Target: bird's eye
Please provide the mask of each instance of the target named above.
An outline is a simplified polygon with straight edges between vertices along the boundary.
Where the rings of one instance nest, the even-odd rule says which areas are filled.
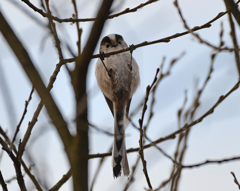
[[[118,40],[118,43],[121,44],[122,44],[121,40]]]
[[[105,44],[108,49],[110,46],[110,45],[111,44],[107,43]]]

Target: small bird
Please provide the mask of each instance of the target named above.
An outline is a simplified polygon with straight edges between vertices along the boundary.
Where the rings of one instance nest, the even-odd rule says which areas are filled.
[[[121,176],[122,170],[124,175],[128,176],[130,172],[127,158],[125,142],[125,131],[127,119],[131,101],[133,95],[140,83],[139,68],[135,60],[129,51],[118,54],[112,55],[102,60],[99,58],[96,64],[95,73],[96,78],[99,86],[104,96],[114,118],[114,138],[112,154],[112,160],[113,174],[114,178]],[[122,36],[118,34],[110,34],[102,39],[100,46],[100,52],[106,53],[116,51],[128,47]]]

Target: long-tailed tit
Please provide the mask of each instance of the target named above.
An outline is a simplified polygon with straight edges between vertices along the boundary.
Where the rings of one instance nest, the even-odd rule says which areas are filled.
[[[130,52],[125,52],[113,55],[104,59],[103,61],[99,58],[96,64],[95,74],[97,79],[98,84],[114,117],[114,140],[113,145],[112,156],[113,176],[116,177],[120,176],[123,168],[123,175],[128,176],[130,172],[129,169],[126,151],[125,140],[125,131],[127,118],[132,97],[138,86],[140,82],[139,68],[135,60],[132,56]],[[100,46],[100,52],[106,53],[116,51],[128,47],[122,36],[117,34],[110,34],[102,39]]]

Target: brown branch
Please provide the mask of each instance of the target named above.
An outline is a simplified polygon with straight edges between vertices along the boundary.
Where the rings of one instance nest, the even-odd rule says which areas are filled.
[[[240,185],[234,173],[235,172],[231,172],[232,176],[233,174],[234,180],[234,181],[237,185],[240,191]]]
[[[21,163],[24,169],[24,170],[32,181],[38,191],[43,191],[37,180],[33,174],[31,174],[30,170],[22,159],[21,158]],[[11,145],[11,142],[9,138],[0,126],[0,134],[4,137],[5,141],[8,145]],[[15,145],[12,145],[12,148],[15,154],[16,154],[17,156],[18,152],[16,148]]]
[[[235,60],[238,71],[239,76],[240,78],[240,62],[239,51],[236,49],[240,49],[239,48],[236,36],[235,27],[232,17],[231,13],[228,13],[229,21],[231,30],[230,35],[232,39],[233,45],[235,50],[234,51],[235,56]]]
[[[71,173],[71,169],[64,175],[63,176],[51,189],[48,190],[51,191],[58,191],[62,186],[62,185],[66,183],[72,175]]]
[[[12,140],[12,143],[11,144],[13,145],[15,141],[18,131],[19,133],[20,127],[25,116],[27,112],[27,108],[30,101],[32,97],[33,91],[34,93],[34,88],[32,88],[32,89],[29,96],[27,101],[25,103],[25,107],[21,118],[17,126],[14,136]],[[9,147],[12,148],[12,146]]]
[[[112,19],[119,16],[129,13],[135,12],[139,9],[144,7],[145,6],[158,1],[159,0],[148,0],[148,1],[137,6],[131,9],[130,8],[126,8],[126,9],[118,13],[111,15],[108,16],[107,19]],[[82,19],[74,18],[69,18],[61,19],[57,17],[53,16],[51,16],[52,19],[60,23],[65,22],[81,22],[96,21],[97,18],[86,18]],[[32,9],[36,12],[37,12],[44,17],[47,17],[47,15],[43,10],[38,8],[34,5],[28,0],[21,0],[26,4]]]
[[[116,51],[111,52],[107,53],[104,54],[105,57],[108,57],[112,55],[118,54],[124,52],[129,51],[133,48],[134,50],[141,47],[148,46],[153,44],[162,43],[166,43],[170,42],[170,40],[186,35],[191,33],[202,29],[211,27],[211,23],[212,23],[220,18],[229,12],[230,11],[225,11],[227,12],[221,12],[216,16],[212,19],[206,23],[200,26],[196,26],[192,28],[191,29],[181,33],[177,33],[173,35],[168,36],[164,38],[152,41],[145,41],[141,43],[134,45],[132,45],[132,47],[130,47]],[[222,48],[217,48],[218,51],[229,51],[231,52],[235,50],[233,49],[232,49],[224,47]],[[71,58],[67,59],[64,59],[63,62],[66,63],[75,62],[77,58]],[[94,58],[100,58],[101,56],[101,54],[96,54],[92,56],[92,60]],[[239,50],[240,52],[240,49],[238,49]]]
[[[27,191],[23,177],[21,169],[21,165],[18,160],[16,156],[14,156],[14,155],[3,139],[0,136],[0,144],[2,145],[2,149],[6,151],[11,159],[13,161],[16,173],[17,179],[18,184],[21,190],[22,191]]]
[[[72,74],[72,83],[74,88],[76,103],[76,124],[77,134],[74,141],[74,146],[72,149],[72,155],[70,159],[73,177],[74,186],[74,190],[81,191],[88,190],[88,156],[89,152],[88,117],[87,97],[86,92],[86,82],[88,67],[91,60],[91,57],[95,49],[97,43],[101,34],[105,21],[109,13],[113,0],[104,0],[98,12],[96,21],[94,23],[92,28],[86,45],[81,55],[77,58],[76,62],[76,66]]]
[[[78,36],[77,34],[78,38],[77,44],[78,52],[78,56],[80,56],[81,52],[81,39],[82,29],[79,28],[79,22],[76,22],[76,26],[77,32]],[[78,14],[76,1],[74,0],[72,0],[72,2],[74,9],[75,13],[74,16],[73,14],[74,18],[78,19]]]
[[[47,9],[47,17],[49,21],[49,22],[48,26],[54,38],[55,43],[59,56],[60,63],[63,59],[63,56],[61,48],[60,40],[59,40],[55,24],[52,19],[51,14],[52,16],[51,11],[49,5],[49,0],[45,0],[45,2]]]
[[[2,187],[3,191],[8,191],[7,186],[2,175],[1,170],[0,172],[0,183]]]
[[[22,141],[18,153],[19,151],[18,157],[21,158],[21,156],[22,156],[27,143],[30,137],[32,130],[38,119],[38,117],[44,105],[42,99],[38,105],[37,109],[35,111],[33,116],[31,120],[28,124],[28,127],[26,132]],[[58,63],[56,66],[54,71],[50,78],[47,88],[49,92],[52,88],[57,76],[60,71],[60,69],[63,64],[64,63]]]
[[[0,13],[0,30],[11,48],[15,54],[27,75],[34,87],[37,91],[42,100],[45,105],[49,115],[59,134],[60,135],[65,147],[66,151],[68,152],[72,138],[67,126],[67,125],[62,116],[51,95],[45,86],[38,72],[32,62],[27,52],[12,30],[3,16],[1,12]]]
[[[151,86],[148,86],[147,85],[145,98],[142,111],[141,119],[140,117],[139,122],[140,129],[139,127],[140,132],[139,147],[139,153],[143,166],[143,171],[148,184],[149,188],[152,189],[152,187],[149,176],[148,175],[146,161],[144,158],[143,145],[143,138],[144,134],[143,129],[143,122],[145,113],[147,109],[147,103],[149,96],[149,94],[152,88],[156,82],[157,80],[157,76],[159,72],[160,69],[158,68],[155,75],[153,82],[152,82]]]
[[[182,168],[187,169],[187,168],[189,169],[202,166],[208,164],[218,164],[225,163],[231,161],[240,160],[240,156],[236,157],[220,160],[207,160],[204,162],[196,164],[190,165],[182,165]]]
[[[235,18],[235,19],[238,23],[239,27],[240,25],[240,13],[238,9],[238,7],[234,1],[232,0],[224,0],[225,3],[228,9],[230,9],[231,12]]]
[[[233,51],[240,51],[240,50],[238,47],[236,50],[236,47],[232,48],[224,47],[225,48],[220,47],[222,46],[218,47],[202,39],[198,34],[194,33],[193,32],[195,31],[191,31],[190,28],[187,23],[185,18],[184,18],[180,8],[178,4],[178,0],[175,0],[174,3],[174,4],[176,7],[178,11],[180,17],[183,23],[185,28],[188,30],[190,30],[192,35],[196,37],[199,41],[199,42],[204,44],[216,50],[217,51],[222,51],[224,50],[232,52]],[[226,13],[230,13],[230,9],[227,10],[227,11],[219,13],[219,14],[223,14],[222,16],[226,14]],[[240,1],[237,1],[235,5],[237,6],[237,5]]]
[[[189,124],[186,123],[183,127],[176,131],[172,133],[165,137],[161,138],[158,139],[148,144],[143,146],[143,149],[146,149],[156,145],[167,140],[173,139],[175,138],[177,134],[179,134],[201,122],[203,120],[209,115],[212,114],[219,104],[220,104],[231,94],[239,88],[240,82],[240,81],[238,81],[229,92],[228,92],[224,95],[220,96],[219,98],[213,106],[205,113],[200,117]],[[93,154],[89,155],[89,157],[90,159],[95,158],[99,158],[109,156],[111,156],[111,153],[103,153],[99,154]],[[132,148],[127,150],[127,153],[135,152],[139,150],[139,146],[138,148]]]

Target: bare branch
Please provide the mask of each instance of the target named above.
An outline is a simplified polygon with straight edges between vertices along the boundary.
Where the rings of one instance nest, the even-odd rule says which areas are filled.
[[[23,120],[27,112],[27,108],[30,101],[32,97],[33,91],[34,93],[34,88],[32,88],[32,89],[29,96],[28,100],[25,102],[25,106],[24,111],[20,120],[17,126],[14,136],[12,140],[12,145],[14,144],[17,134],[18,133]],[[13,147],[11,146],[10,146],[11,149]]]
[[[62,186],[62,185],[66,183],[72,175],[71,173],[71,169],[64,175],[63,176],[51,189],[48,190],[51,191],[58,191]]]
[[[107,19],[112,19],[119,16],[129,13],[135,12],[139,9],[144,7],[145,6],[158,1],[159,0],[148,0],[148,1],[137,6],[131,9],[130,8],[126,8],[126,9],[118,13],[111,15],[108,16]],[[96,21],[97,18],[88,18],[80,19],[73,17],[75,18],[69,18],[61,19],[57,17],[53,16],[51,16],[52,19],[60,23],[65,22],[70,22],[72,23],[77,22],[81,22]],[[47,13],[46,13],[41,9],[38,8],[34,5],[28,0],[21,0],[25,3],[32,9],[36,12],[37,12],[44,17],[47,17]]]
[[[148,175],[146,161],[144,158],[143,145],[143,133],[144,135],[143,128],[143,122],[145,113],[147,109],[147,103],[149,95],[150,92],[153,86],[156,82],[157,80],[157,76],[159,72],[160,69],[158,68],[155,75],[153,82],[152,82],[151,86],[148,86],[147,85],[145,98],[142,111],[142,115],[140,119],[139,118],[139,123],[140,129],[139,127],[140,132],[139,147],[139,153],[143,166],[143,171],[145,175],[145,177],[147,181],[149,188],[152,189],[152,187],[149,176]]]
[[[204,162],[196,164],[190,165],[182,165],[182,168],[186,168],[184,169],[188,168],[190,168],[188,169],[198,167],[208,164],[218,164],[225,163],[231,161],[240,160],[240,156],[236,157],[220,160],[207,160]]]
[[[220,104],[231,94],[239,88],[240,82],[240,81],[238,81],[229,92],[228,92],[224,95],[220,96],[216,103],[204,114],[200,117],[189,124],[186,123],[183,127],[176,131],[172,133],[165,137],[161,138],[158,139],[148,144],[143,146],[143,149],[146,149],[156,145],[167,140],[175,138],[177,134],[181,133],[199,123],[209,115],[213,113],[215,109]],[[94,158],[100,158],[102,157],[111,156],[111,153],[104,153],[100,154],[93,154],[89,155],[90,160],[91,159]],[[135,152],[139,150],[139,148],[132,148],[127,150],[127,153]]]
[[[232,0],[224,0],[225,4],[226,4],[228,9],[230,9],[231,12],[238,23],[239,27],[240,25],[240,13],[238,9],[238,7],[234,1]]]
[[[16,173],[18,184],[21,190],[22,191],[27,191],[23,177],[21,169],[21,165],[18,160],[14,155],[3,139],[0,136],[0,144],[2,145],[2,149],[6,151],[11,159],[13,161]]]
[[[0,172],[0,183],[2,187],[3,191],[8,191],[7,186],[2,175],[1,170]]]
[[[66,150],[70,147],[70,143],[72,138],[67,126],[67,125],[62,116],[52,97],[47,89],[44,84],[38,72],[32,62],[27,52],[12,30],[3,16],[1,12],[0,13],[0,29],[3,35],[14,52],[23,68],[34,87],[37,91],[39,95],[42,99],[47,109],[49,115],[58,131],[58,132],[61,137],[64,144]]]
[[[234,181],[237,185],[240,191],[240,185],[234,173],[235,172],[231,172],[232,176],[233,174],[234,180]]]
[[[41,187],[33,174],[31,174],[30,170],[27,166],[23,160],[24,159],[21,159],[21,163],[24,169],[24,170],[32,181],[38,191],[43,191]],[[5,141],[8,145],[11,145],[11,142],[9,138],[5,132],[3,130],[1,126],[0,127],[0,134],[4,137]],[[15,145],[12,145],[12,148],[15,154],[16,154],[17,156],[18,152],[16,148]]]
[[[178,0],[175,0],[174,3],[174,4],[176,7],[178,11],[180,17],[183,23],[185,28],[188,30],[190,30],[192,35],[194,35],[199,41],[199,42],[204,44],[216,50],[217,51],[223,51],[223,50],[232,52],[233,51],[240,51],[240,50],[238,47],[236,50],[236,47],[232,48],[224,47],[225,48],[220,47],[222,46],[218,47],[202,39],[198,34],[194,33],[193,32],[195,31],[191,31],[189,26],[188,25],[185,18],[184,18],[180,8],[178,4]],[[223,14],[222,16],[226,14],[226,13],[230,13],[230,9],[229,8],[226,12],[218,13],[220,14],[218,15]],[[237,5],[240,1],[237,1],[235,5],[237,6]]]

